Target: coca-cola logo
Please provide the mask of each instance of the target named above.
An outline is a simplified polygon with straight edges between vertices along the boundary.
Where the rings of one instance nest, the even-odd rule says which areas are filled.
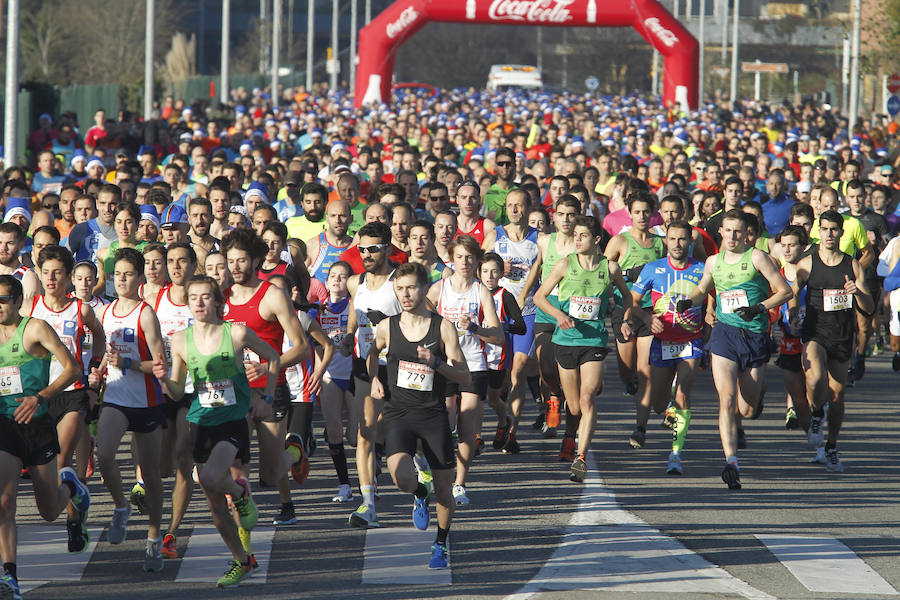
[[[655,17],[652,17],[645,20],[644,23],[650,31],[652,31],[660,40],[664,44],[669,47],[673,47],[679,41],[675,34],[661,25],[659,19]]]
[[[491,20],[500,21],[507,20],[536,23],[564,23],[572,20],[572,16],[568,8],[575,0],[493,0],[490,6],[488,15]]]
[[[396,37],[419,17],[419,14],[413,6],[408,6],[400,15],[397,20],[387,25],[386,30],[387,36],[392,39]]]

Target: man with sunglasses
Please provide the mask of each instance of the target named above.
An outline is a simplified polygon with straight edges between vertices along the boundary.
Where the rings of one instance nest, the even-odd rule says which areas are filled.
[[[434,182],[426,185],[428,186],[428,203],[425,210],[417,210],[416,214],[418,218],[426,220],[434,225],[437,215],[450,209],[450,197],[448,188],[445,184],[438,182]]]
[[[483,200],[486,211],[487,217],[500,225],[505,225],[509,223],[505,205],[507,193],[515,187],[516,165],[515,151],[510,148],[502,147],[497,150],[495,162],[497,169],[495,180],[486,193]]]

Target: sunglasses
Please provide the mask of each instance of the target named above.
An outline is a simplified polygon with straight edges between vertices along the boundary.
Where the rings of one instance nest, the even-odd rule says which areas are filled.
[[[9,304],[13,302],[17,297],[13,295],[0,295],[0,304]]]
[[[59,208],[59,204],[57,203],[42,203],[42,208],[46,210],[54,210]]]
[[[513,166],[513,162],[509,161],[500,161],[495,164],[499,167],[509,167]]]
[[[434,201],[447,200],[449,199],[449,196],[445,195],[442,195],[438,196],[429,196],[430,200]]]
[[[376,244],[369,246],[358,246],[360,253],[364,253],[373,254],[381,252],[383,249],[387,247],[387,244]]]

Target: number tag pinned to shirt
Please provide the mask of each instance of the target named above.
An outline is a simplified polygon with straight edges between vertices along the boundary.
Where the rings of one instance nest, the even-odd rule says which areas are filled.
[[[201,406],[205,408],[217,408],[236,404],[236,400],[235,391],[231,380],[221,380],[219,381],[198,383],[197,389],[198,397]]]
[[[848,310],[852,307],[852,302],[851,295],[843,289],[823,289],[823,303],[825,312],[830,312]]]
[[[582,320],[600,320],[600,315],[601,298],[597,297],[593,297],[571,296],[569,300],[569,316]]]
[[[433,390],[434,377],[435,371],[426,365],[420,363],[400,360],[398,366],[398,386],[405,389],[424,392],[429,392]]]
[[[742,289],[734,289],[721,292],[720,296],[721,306],[721,310],[723,314],[733,314],[738,308],[749,307],[749,303],[746,290]]]
[[[8,366],[0,368],[0,396],[22,394],[23,390],[19,366]]]
[[[662,360],[670,360],[680,358],[691,358],[693,354],[693,347],[690,341],[678,343],[663,341],[661,343],[661,350]]]

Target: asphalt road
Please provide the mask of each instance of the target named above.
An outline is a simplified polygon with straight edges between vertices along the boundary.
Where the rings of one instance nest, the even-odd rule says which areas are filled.
[[[347,517],[357,504],[332,504],[336,483],[330,458],[320,443],[308,482],[293,489],[299,523],[275,530],[264,574],[233,590],[217,590],[211,582],[187,583],[196,564],[184,559],[167,561],[163,574],[143,573],[144,518],[132,517],[126,543],[115,547],[107,544],[105,530],[112,512],[111,500],[95,476],[91,526],[103,531],[92,551],[73,558],[81,565],[58,566],[67,559],[64,543],[46,544],[19,558],[20,569],[29,568],[27,578],[49,582],[26,593],[26,599],[197,598],[252,595],[258,598],[609,598],[844,598],[888,597],[900,589],[898,496],[900,443],[896,431],[899,375],[891,371],[888,354],[869,360],[866,378],[847,392],[847,417],[839,446],[847,472],[836,475],[808,462],[812,455],[801,433],[784,430],[784,400],[780,370],[769,364],[766,410],[759,420],[745,423],[749,445],[740,455],[744,490],[730,492],[718,477],[723,463],[716,426],[717,405],[709,373],[700,376],[694,392],[693,420],[684,453],[685,474],[679,478],[664,474],[671,436],[652,418],[646,448],[632,451],[625,442],[633,426],[632,398],[623,395],[613,359],[607,361],[606,387],[599,400],[600,416],[590,477],[584,485],[568,482],[568,465],[556,461],[560,438],[544,440],[526,424],[519,437],[523,453],[512,457],[489,450],[474,465],[468,489],[472,504],[457,510],[450,539],[452,571],[442,586],[425,567],[435,526],[409,543],[411,498],[394,490],[386,474],[381,479],[379,540],[395,540],[398,559],[388,583],[374,584],[366,557],[367,532],[347,527]],[[62,529],[62,522],[41,530],[27,481],[21,488],[18,522],[41,540]],[[212,521],[197,490],[178,542],[181,553],[190,542],[194,528],[207,530]],[[257,491],[261,528],[266,529],[277,510],[275,491]],[[536,409],[528,404],[523,421],[532,422]],[[489,418],[484,430],[488,439],[495,420]]]

